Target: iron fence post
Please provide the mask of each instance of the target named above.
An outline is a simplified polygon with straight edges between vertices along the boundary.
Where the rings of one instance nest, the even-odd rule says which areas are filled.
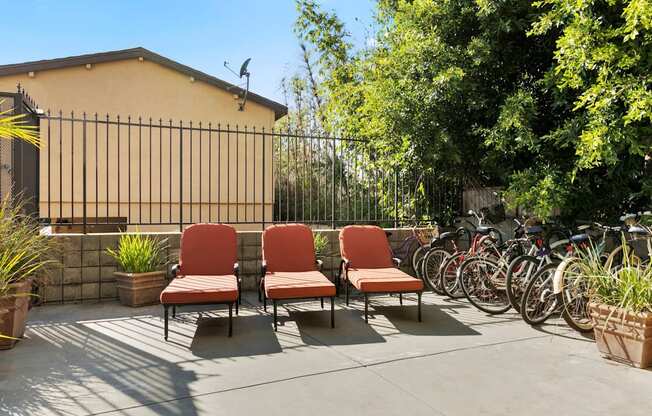
[[[83,151],[82,160],[83,160],[82,167],[82,184],[83,188],[82,192],[83,200],[83,207],[82,211],[83,219],[83,234],[87,233],[87,171],[87,146],[86,123],[86,114],[84,111],[83,116],[83,133],[83,144],[82,153]],[[73,205],[74,203],[74,196],[73,198]],[[74,194],[74,188],[73,190],[73,196]]]
[[[180,121],[179,126],[179,231],[182,232],[183,230],[183,123],[184,122]]]
[[[262,131],[262,203],[261,201],[262,207],[262,225],[263,231],[265,227],[266,211],[265,189],[266,187],[266,144],[265,129],[263,126]],[[255,183],[255,176],[254,181]],[[255,141],[255,135],[254,138]]]
[[[394,177],[394,228],[398,228],[398,174],[398,170],[399,169],[395,168]]]
[[[336,147],[336,143],[334,139],[332,142],[333,151],[332,154],[332,168],[331,177],[332,181],[331,186],[331,228],[335,230],[335,181]]]

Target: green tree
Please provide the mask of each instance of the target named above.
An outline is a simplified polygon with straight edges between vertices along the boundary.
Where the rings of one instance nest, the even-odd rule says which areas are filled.
[[[313,1],[301,0],[297,2],[300,15],[295,29],[317,57],[326,124],[330,130],[369,140],[379,158],[371,162],[447,178],[458,177],[466,182],[507,186],[507,200],[545,218],[554,215],[612,217],[626,209],[650,203],[650,178],[645,176],[643,160],[650,150],[650,8],[647,0],[601,3],[548,0],[537,3],[525,0],[380,0],[377,5],[375,47],[353,51],[345,28],[333,13],[325,12]]]

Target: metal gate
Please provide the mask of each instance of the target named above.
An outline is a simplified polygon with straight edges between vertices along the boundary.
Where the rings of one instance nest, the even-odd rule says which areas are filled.
[[[13,197],[19,196],[23,200],[25,212],[38,218],[39,206],[39,149],[31,144],[10,138],[2,137],[0,141],[0,198]],[[19,86],[17,93],[0,92],[0,111],[11,110],[10,114],[25,114],[25,121],[30,125],[39,126],[39,120],[36,105]]]

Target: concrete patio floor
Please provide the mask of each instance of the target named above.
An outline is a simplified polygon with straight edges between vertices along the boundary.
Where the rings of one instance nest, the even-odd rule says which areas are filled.
[[[107,303],[39,307],[31,310],[27,338],[11,351],[0,352],[0,415],[253,415],[508,415],[648,415],[652,406],[652,372],[627,367],[601,358],[592,340],[577,335],[557,320],[539,329],[529,328],[515,313],[488,317],[463,301],[450,301],[431,295],[424,295],[423,324],[415,322],[416,306],[410,297],[400,309],[397,298],[383,297],[373,300],[369,325],[364,324],[361,304],[354,302],[349,309],[339,302],[336,311],[336,329],[329,329],[328,312],[319,312],[319,302],[291,304],[279,309],[282,324],[275,334],[270,317],[264,313],[254,297],[249,294],[234,322],[234,337],[227,338],[225,311],[204,312],[197,327],[197,312],[182,312],[171,324],[170,342],[163,341],[161,307],[133,309]]]

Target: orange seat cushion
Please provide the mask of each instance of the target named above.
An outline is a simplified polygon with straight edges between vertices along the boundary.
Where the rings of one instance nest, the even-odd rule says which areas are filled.
[[[162,292],[160,296],[160,300],[162,304],[186,304],[209,303],[236,302],[238,295],[237,278],[233,275],[207,276],[202,275],[200,276],[186,276],[182,278],[175,278],[171,282]]]
[[[335,285],[320,272],[316,271],[307,271],[305,272],[280,272],[268,273],[264,280],[266,298],[275,299],[310,298],[335,296],[336,292]]]
[[[201,224],[189,225],[182,234],[180,244],[179,275],[201,275],[212,276],[229,275],[233,273],[234,265],[237,261],[237,237],[235,229],[231,226],[223,224]]]
[[[363,226],[355,225],[345,227],[341,230],[339,235],[341,256],[350,262],[350,266],[356,268],[393,268],[392,253],[387,236],[382,228],[375,226]]]
[[[284,224],[280,225],[272,225],[265,229],[262,236],[262,254],[267,266],[267,271],[272,272],[297,272],[312,271],[316,270],[316,265],[314,243],[312,230],[307,226],[303,224]]]
[[[361,292],[377,292],[381,293],[402,292],[416,292],[424,290],[423,281],[407,274],[396,268],[378,268],[376,269],[349,269],[348,274],[349,281]]]

